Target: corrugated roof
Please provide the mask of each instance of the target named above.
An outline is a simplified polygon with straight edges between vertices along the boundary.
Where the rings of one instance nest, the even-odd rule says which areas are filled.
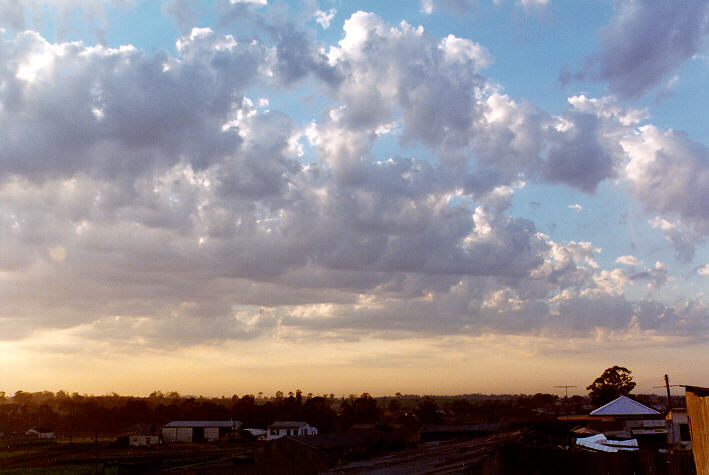
[[[177,427],[216,427],[235,428],[235,421],[172,421],[167,424],[164,427],[172,428]],[[238,421],[236,424],[239,425]]]
[[[617,452],[621,450],[636,451],[638,450],[637,440],[633,439],[624,441],[609,441],[604,434],[598,434],[587,437],[576,439],[576,444],[589,449],[606,452]]]
[[[307,425],[307,422],[299,421],[275,421],[267,427],[272,428],[276,428],[295,429],[303,427]]]
[[[621,396],[601,407],[596,409],[589,414],[593,416],[624,416],[647,415],[660,415],[659,412],[645,405],[625,396]]]

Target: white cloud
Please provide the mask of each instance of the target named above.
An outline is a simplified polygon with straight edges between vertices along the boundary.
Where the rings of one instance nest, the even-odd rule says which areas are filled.
[[[421,12],[428,15],[432,14],[434,10],[434,5],[433,0],[421,0]]]
[[[642,261],[636,257],[631,255],[625,255],[617,258],[615,262],[621,264],[631,266],[638,266],[642,264]]]
[[[700,267],[697,271],[698,274],[705,277],[709,276],[709,264],[705,264],[705,265]]]
[[[579,204],[572,204],[574,205],[569,205],[568,208],[573,210],[579,213],[583,210],[583,206]]]
[[[635,134],[623,138],[620,143],[629,158],[624,173],[629,182],[631,192],[637,196],[649,211],[671,216],[677,216],[703,233],[709,232],[709,209],[706,205],[709,200],[709,149],[703,145],[692,141],[683,133],[670,130],[664,131],[654,126],[648,125],[639,128]]]
[[[337,12],[333,7],[326,12],[321,10],[316,11],[315,15],[315,19],[318,24],[324,29],[328,29],[333,19]]]

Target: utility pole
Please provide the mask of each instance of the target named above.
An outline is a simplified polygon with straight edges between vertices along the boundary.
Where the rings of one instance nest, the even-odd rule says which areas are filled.
[[[670,389],[669,379],[667,374],[664,375],[666,389],[667,393],[667,411],[669,412],[672,408],[671,400]]]

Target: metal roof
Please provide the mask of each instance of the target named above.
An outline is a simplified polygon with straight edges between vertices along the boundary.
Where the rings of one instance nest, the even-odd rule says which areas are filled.
[[[592,416],[627,416],[650,415],[660,415],[659,412],[643,404],[625,396],[621,396],[601,407],[596,409],[589,414]]]
[[[604,434],[597,434],[588,437],[576,439],[576,444],[589,449],[606,452],[617,452],[622,450],[629,451],[638,451],[638,445],[637,440],[633,439],[622,441],[609,441]]]
[[[295,429],[307,426],[307,422],[299,421],[275,421],[267,427],[272,428],[276,428]]]
[[[235,421],[172,421],[167,424],[163,426],[169,428],[182,427],[216,427],[233,428],[240,424]]]

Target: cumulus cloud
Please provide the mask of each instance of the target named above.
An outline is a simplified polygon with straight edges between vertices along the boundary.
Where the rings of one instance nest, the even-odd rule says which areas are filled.
[[[637,132],[622,139],[621,144],[629,158],[623,174],[629,181],[630,189],[643,203],[648,211],[677,216],[705,232],[709,231],[709,209],[706,205],[709,199],[709,149],[705,146],[693,141],[684,133],[671,130],[662,130],[650,124],[639,128]]]
[[[645,151],[648,129],[635,130],[644,112],[623,107],[611,98],[572,97],[561,115],[553,115],[526,101],[515,101],[482,74],[494,59],[481,44],[451,35],[439,39],[408,23],[391,26],[374,14],[358,12],[346,21],[341,41],[324,49],[293,24],[260,22],[258,39],[242,39],[207,28],[189,28],[176,42],[176,54],[48,41],[35,32],[0,37],[0,243],[1,320],[21,336],[40,328],[78,328],[86,335],[115,334],[145,345],[256,338],[289,329],[306,334],[376,331],[388,336],[485,333],[587,335],[599,327],[621,332],[638,322],[649,329],[666,328],[663,322],[697,315],[699,304],[672,307],[628,301],[624,288],[639,279],[659,285],[670,277],[661,262],[651,269],[603,269],[595,257],[601,250],[589,241],[557,242],[538,232],[533,222],[510,213],[515,194],[528,182],[563,183],[591,193],[601,181],[623,173],[641,198],[648,167],[631,164],[636,160],[667,161],[665,155]],[[306,78],[318,82],[327,103],[319,116],[302,124],[264,99],[248,97],[255,88],[291,88]],[[386,135],[431,152],[437,160],[377,152],[376,145]],[[648,204],[649,209],[701,223],[701,209]],[[181,1],[165,5],[179,10]]]
[[[709,4],[705,1],[682,0],[660,3],[650,0],[617,1],[617,9],[609,24],[600,31],[602,42],[600,50],[590,61],[595,70],[585,72],[608,82],[612,92],[626,98],[633,99],[643,95],[663,81],[686,61],[695,55],[704,51],[709,33]]]
[[[621,256],[616,259],[616,263],[617,263],[630,266],[637,266],[641,265],[642,261],[636,257],[631,255],[623,255],[625,256]]]
[[[518,103],[500,92],[500,88],[480,74],[493,61],[487,50],[474,42],[451,35],[439,40],[428,35],[421,26],[414,27],[404,22],[397,27],[391,27],[373,13],[357,12],[344,24],[345,35],[338,45],[328,50],[327,57],[336,77],[343,79],[332,84],[332,95],[344,104],[335,112],[350,133],[369,133],[399,118],[402,125],[401,141],[421,143],[432,148],[446,166],[465,168],[471,157],[475,158],[479,176],[491,187],[519,180],[520,174],[530,179],[567,184],[591,193],[602,180],[616,176],[624,158],[623,150],[618,141],[645,117],[644,112],[620,106],[613,98],[594,99],[582,95],[570,98],[568,106],[562,115],[554,116],[526,102]],[[473,180],[470,186],[479,186],[481,180]]]

